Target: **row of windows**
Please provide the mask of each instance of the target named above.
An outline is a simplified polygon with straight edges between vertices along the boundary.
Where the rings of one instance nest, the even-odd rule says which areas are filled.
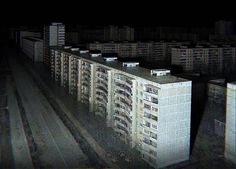
[[[156,148],[157,147],[157,143],[147,138],[144,138],[143,142]]]
[[[150,137],[157,140],[157,134],[154,133],[145,129],[143,130],[145,134],[149,135]]]
[[[158,117],[157,119],[157,116],[155,116],[149,113],[145,112],[144,113],[144,117],[151,119],[155,121],[157,121]]]
[[[151,110],[155,112],[158,112],[158,108],[152,106],[145,103],[144,104],[144,108],[145,108],[151,111]]]

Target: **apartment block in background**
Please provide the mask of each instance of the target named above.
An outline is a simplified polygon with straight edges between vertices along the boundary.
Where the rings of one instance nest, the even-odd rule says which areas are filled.
[[[124,27],[119,28],[119,41],[134,41],[134,28],[127,26],[122,26]]]
[[[65,44],[65,28],[64,24],[60,23],[51,23],[51,24],[44,27],[44,57],[43,61],[45,65],[50,66],[50,49],[51,47],[60,46],[64,46]]]
[[[225,158],[231,161],[236,164],[236,83],[234,82],[232,83],[228,83],[227,86],[227,94],[226,113],[226,121],[225,138]]]
[[[23,38],[28,37],[42,38],[42,34],[40,32],[25,30],[17,30],[15,33],[15,38],[14,36],[16,44],[21,48],[22,48],[23,42]]]
[[[182,66],[183,70],[186,72],[196,72],[211,75],[215,75],[226,74],[235,72],[235,68],[236,64],[235,60],[236,58],[235,52],[236,48],[231,46],[224,46],[212,45],[208,46],[199,45],[192,47],[184,46],[176,48],[172,48],[172,64]]]
[[[234,26],[232,21],[228,21],[220,20],[221,21],[217,21],[215,24],[215,34],[220,35],[233,35],[233,30]]]
[[[32,37],[25,37],[24,39],[23,37],[22,49],[25,54],[34,62],[43,62],[43,40],[38,38]]]
[[[65,39],[66,43],[72,45],[76,45],[80,43],[81,38],[81,34],[79,32],[73,31],[69,31],[65,33]]]
[[[175,47],[180,47],[180,46],[189,44],[189,42],[174,42],[176,41],[166,42],[163,41],[159,42],[130,42],[127,41],[123,42],[109,42],[101,43],[97,42],[88,44],[88,48],[91,50],[99,50],[103,53],[117,53],[119,57],[140,57],[144,58],[145,61],[150,62],[167,61],[169,64],[171,61],[171,49]]]

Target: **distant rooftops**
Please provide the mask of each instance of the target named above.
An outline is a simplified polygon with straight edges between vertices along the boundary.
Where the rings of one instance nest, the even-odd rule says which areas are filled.
[[[197,44],[193,45],[194,44],[188,45],[183,45],[176,47],[173,48],[186,49],[202,48],[235,48],[236,46],[232,44],[216,44],[212,43],[214,44],[208,43],[203,44],[205,43],[203,43],[199,43],[201,44]]]
[[[212,80],[211,80],[207,83],[209,83],[221,86],[226,86],[226,79],[214,79]]]

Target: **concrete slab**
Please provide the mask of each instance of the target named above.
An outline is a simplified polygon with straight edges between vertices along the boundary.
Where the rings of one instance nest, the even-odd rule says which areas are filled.
[[[23,125],[19,110],[15,96],[12,82],[9,80],[7,89],[8,97],[8,102],[10,117],[11,138],[12,150],[14,158],[14,164],[15,168],[26,168],[24,169],[30,168],[28,169],[34,168],[33,165],[29,149],[27,141],[23,127]]]

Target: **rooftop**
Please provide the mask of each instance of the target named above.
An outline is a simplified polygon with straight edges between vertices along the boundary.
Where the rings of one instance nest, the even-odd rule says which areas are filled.
[[[31,37],[26,37],[22,38],[25,39],[35,42],[41,41],[42,43],[43,40],[39,38]]]
[[[114,69],[119,70],[124,72],[135,76],[140,77],[147,80],[160,84],[175,83],[181,82],[185,82],[189,81],[189,80],[178,77],[177,76],[169,75],[157,77],[151,75],[150,72],[152,70],[136,66],[138,67],[123,67],[122,62],[115,61],[107,62],[101,56],[97,57],[92,57],[88,54],[79,54],[79,52],[73,52],[69,50],[60,50],[63,52],[67,52],[67,53],[75,55],[86,60],[101,64]]]
[[[229,88],[235,90],[236,90],[236,81],[232,82],[231,82],[227,84],[227,88]]]

